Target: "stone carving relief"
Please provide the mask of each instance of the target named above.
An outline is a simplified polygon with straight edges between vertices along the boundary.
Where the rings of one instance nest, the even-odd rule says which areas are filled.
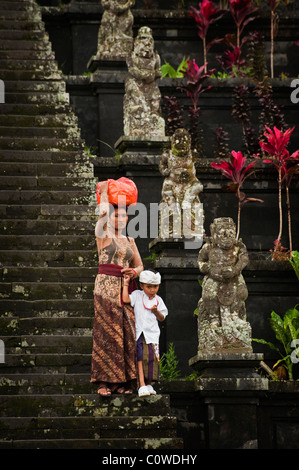
[[[159,167],[160,173],[165,177],[162,188],[162,199],[160,205],[160,221],[159,228],[161,238],[177,237],[181,236],[187,238],[193,236],[202,238],[203,232],[203,216],[202,205],[199,198],[199,194],[203,189],[201,182],[197,179],[195,166],[191,148],[191,137],[188,131],[182,128],[176,130],[171,139],[171,148],[163,153],[160,160]]]
[[[134,42],[134,48],[132,53],[127,59],[128,75],[125,84],[124,109],[124,132],[125,136],[134,136],[138,137],[155,136],[165,136],[165,124],[164,120],[161,116],[160,107],[161,94],[156,80],[161,77],[160,60],[158,53],[154,51],[154,42],[151,29],[148,27],[141,27]]]
[[[249,260],[246,247],[241,239],[236,240],[236,227],[234,221],[230,218],[216,218],[210,226],[211,236],[201,249],[198,256],[198,265],[201,272],[205,274],[202,286],[202,296],[198,303],[198,353],[217,352],[252,352],[251,339],[251,326],[246,320],[246,312],[245,301],[248,295],[248,291],[242,273]]]
[[[133,47],[133,33],[132,28],[134,19],[130,9],[135,4],[135,0],[100,0],[104,10],[98,35],[98,42],[97,57],[104,59],[124,60],[131,52]]]

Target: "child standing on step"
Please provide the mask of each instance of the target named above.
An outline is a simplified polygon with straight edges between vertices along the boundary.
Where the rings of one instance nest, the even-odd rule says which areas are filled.
[[[148,396],[156,393],[150,382],[157,380],[159,375],[159,343],[160,329],[158,323],[163,321],[169,312],[161,297],[157,295],[161,281],[160,274],[150,270],[145,270],[140,273],[139,282],[141,290],[136,290],[128,295],[129,276],[125,275],[123,289],[123,303],[129,303],[134,307],[136,331],[137,349],[137,364],[139,383],[138,395],[141,397]]]

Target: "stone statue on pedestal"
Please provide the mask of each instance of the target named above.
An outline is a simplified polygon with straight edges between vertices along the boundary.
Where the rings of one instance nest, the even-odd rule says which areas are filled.
[[[198,195],[203,190],[203,186],[197,178],[191,147],[191,137],[188,131],[182,128],[176,130],[171,139],[171,148],[163,153],[160,160],[159,169],[161,174],[165,177],[162,189],[162,199],[160,205],[160,225],[159,223],[160,235],[162,238],[175,237],[180,237],[191,238],[189,236],[202,237],[203,233],[203,215],[202,206]]]
[[[201,272],[205,275],[202,286],[202,296],[198,303],[198,353],[247,352],[252,352],[251,339],[251,326],[246,320],[246,313],[245,302],[248,292],[242,273],[249,260],[246,247],[240,239],[236,241],[236,226],[231,218],[216,218],[210,226],[211,236],[201,249],[198,256],[198,265]]]
[[[154,51],[154,42],[151,29],[145,26],[140,28],[137,36],[134,42],[134,48],[132,54],[127,57],[128,76],[125,83],[124,110],[124,132],[125,136],[145,137],[148,136],[165,136],[165,123],[160,114],[160,104],[161,94],[156,80],[161,77],[160,60],[158,53]]]
[[[104,59],[124,60],[131,52],[133,47],[133,33],[132,28],[134,19],[130,9],[135,4],[135,0],[101,0],[102,5],[104,10],[98,35],[98,42],[97,57]]]

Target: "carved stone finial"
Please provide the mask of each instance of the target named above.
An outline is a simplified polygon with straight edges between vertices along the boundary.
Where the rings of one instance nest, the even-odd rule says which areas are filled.
[[[248,263],[247,249],[242,240],[236,240],[236,226],[231,218],[216,218],[210,226],[211,236],[201,249],[198,256],[198,265],[201,272],[205,275],[202,286],[202,296],[198,303],[198,353],[217,352],[252,352],[251,339],[251,328],[246,319],[245,301],[248,295],[248,291],[242,275],[242,271]]]
[[[140,28],[137,36],[134,42],[134,48],[132,54],[127,57],[128,75],[125,84],[124,111],[124,132],[125,136],[145,137],[146,136],[165,136],[165,120],[161,117],[160,108],[161,93],[157,84],[157,79],[161,77],[160,60],[158,53],[154,51],[154,42],[151,29],[147,26]]]

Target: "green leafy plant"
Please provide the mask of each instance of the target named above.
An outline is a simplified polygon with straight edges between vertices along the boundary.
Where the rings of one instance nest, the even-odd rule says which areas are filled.
[[[275,369],[279,364],[284,363],[288,373],[289,379],[293,381],[293,374],[294,356],[297,363],[298,351],[294,350],[294,345],[296,346],[299,339],[299,310],[295,307],[287,311],[283,318],[273,311],[271,312],[270,325],[277,339],[281,344],[284,350],[282,350],[271,342],[261,339],[254,338],[251,340],[266,345],[279,354],[281,358],[274,364],[273,369]]]
[[[189,60],[189,56],[186,60],[185,55],[183,59],[181,62],[177,68],[178,69],[174,69],[166,60],[164,60],[165,64],[161,66],[162,75],[162,79],[167,77],[172,78],[183,78],[185,69],[186,68],[188,67],[187,61]]]
[[[169,346],[168,351],[162,355],[159,366],[160,368],[160,374],[162,379],[165,380],[174,380],[179,378],[181,374],[181,372],[177,369],[178,365],[178,361],[175,352],[174,344],[170,342]]]
[[[293,268],[298,279],[299,281],[299,252],[297,251],[292,251],[291,254],[291,258],[289,260]]]

